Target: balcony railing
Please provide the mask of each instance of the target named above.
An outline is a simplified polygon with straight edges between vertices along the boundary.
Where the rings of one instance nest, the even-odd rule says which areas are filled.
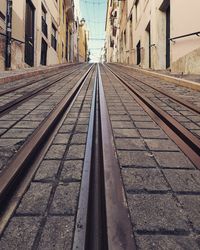
[[[57,49],[57,40],[52,34],[51,36],[51,45],[56,51]]]
[[[42,31],[45,36],[48,37],[48,27],[45,20],[44,20],[42,16]]]

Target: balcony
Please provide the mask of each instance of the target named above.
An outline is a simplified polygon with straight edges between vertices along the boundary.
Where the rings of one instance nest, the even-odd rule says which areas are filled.
[[[47,26],[46,22],[42,16],[42,31],[44,35],[48,38],[48,26]]]

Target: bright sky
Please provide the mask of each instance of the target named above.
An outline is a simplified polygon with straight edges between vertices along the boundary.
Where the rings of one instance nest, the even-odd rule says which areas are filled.
[[[105,33],[105,22],[106,16],[107,0],[79,0],[80,2],[80,13],[82,19],[83,17],[86,21],[87,28],[89,31],[89,39],[90,37],[89,44],[89,49],[91,53],[90,58],[91,58],[91,62],[98,62],[102,53],[101,50],[102,49],[104,45]]]

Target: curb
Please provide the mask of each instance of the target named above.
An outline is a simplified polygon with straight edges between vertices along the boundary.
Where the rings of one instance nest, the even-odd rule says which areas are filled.
[[[170,76],[162,74],[156,72],[152,72],[144,69],[138,69],[127,65],[119,64],[125,67],[130,68],[136,71],[146,73],[144,74],[150,75],[157,78],[168,81],[175,84],[188,88],[198,91],[200,91],[200,83],[199,83],[192,81],[180,78]]]
[[[44,74],[51,71],[55,71],[59,69],[65,68],[66,66],[75,65],[78,63],[66,63],[64,64],[63,64],[47,66],[47,68],[42,69],[38,69],[32,70],[34,71],[20,73],[15,75],[7,76],[0,78],[0,84],[4,84],[8,83],[12,81],[20,80],[22,78],[28,78],[34,76],[41,75],[39,74]]]

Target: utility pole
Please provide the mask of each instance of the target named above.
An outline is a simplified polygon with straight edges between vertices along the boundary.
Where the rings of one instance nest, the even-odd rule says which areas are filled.
[[[12,30],[12,0],[7,0],[7,4],[6,21],[6,40],[5,57],[5,68],[8,70],[11,66],[11,46]]]

